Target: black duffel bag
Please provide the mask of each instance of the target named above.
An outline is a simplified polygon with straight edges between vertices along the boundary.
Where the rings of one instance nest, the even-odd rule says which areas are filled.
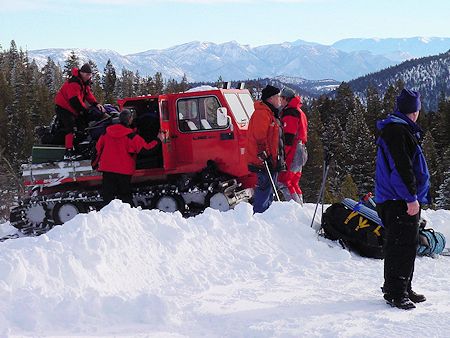
[[[331,240],[340,240],[341,244],[356,252],[362,256],[380,259],[384,258],[383,249],[383,240],[384,228],[380,225],[359,213],[350,209],[341,203],[334,203],[326,210],[322,217],[322,228],[325,237]]]

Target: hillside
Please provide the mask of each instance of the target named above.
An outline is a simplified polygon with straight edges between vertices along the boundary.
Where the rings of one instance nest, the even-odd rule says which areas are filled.
[[[185,220],[179,213],[169,214],[153,210],[132,209],[119,201],[115,201],[100,211],[79,215],[66,224],[36,238],[23,238],[0,243],[0,333],[2,337],[22,336],[157,337],[363,337],[447,337],[450,332],[450,286],[448,282],[449,257],[417,258],[414,288],[426,294],[428,300],[411,313],[391,308],[381,299],[382,261],[359,257],[342,249],[340,245],[317,237],[310,225],[314,204],[307,204],[303,209],[296,203],[276,202],[264,214],[252,215],[251,205],[243,203],[224,214],[208,208],[204,214]],[[427,210],[423,212],[430,225],[450,238],[450,210]],[[2,224],[0,230],[4,234],[11,230],[7,224]]]
[[[420,92],[423,98],[424,106],[424,110],[436,110],[441,93],[444,93],[446,97],[450,96],[450,50],[445,53],[437,55],[406,61],[396,66],[390,67],[381,71],[358,78],[349,82],[351,87],[358,96],[364,97],[366,89],[371,82],[378,88],[379,92],[384,93],[389,86],[400,80],[404,82],[406,87],[411,88]]]

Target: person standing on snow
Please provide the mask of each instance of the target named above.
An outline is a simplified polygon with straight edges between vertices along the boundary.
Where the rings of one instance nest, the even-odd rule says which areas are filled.
[[[276,182],[277,175],[284,165],[282,142],[281,136],[282,132],[278,118],[278,108],[280,105],[279,89],[268,84],[262,91],[261,101],[254,102],[255,110],[249,121],[247,143],[247,161],[249,171],[257,174],[257,183],[254,194],[253,209],[254,213],[262,213],[269,207],[273,200],[273,190],[269,175],[265,167],[264,160],[268,163],[273,181]]]
[[[93,164],[94,168],[98,163],[98,171],[103,172],[102,191],[103,200],[107,204],[115,198],[119,199],[126,203],[132,204],[131,178],[135,171],[136,165],[136,157],[138,153],[142,154],[151,150],[158,145],[158,141],[154,140],[148,143],[140,136],[135,133],[130,127],[133,120],[133,115],[129,110],[125,109],[119,115],[120,124],[112,125],[106,128],[106,133],[100,137],[96,145],[97,157]]]
[[[90,106],[96,106],[102,113],[106,112],[104,107],[98,103],[90,88],[92,75],[92,70],[89,64],[85,63],[80,69],[76,68],[72,68],[72,75],[63,85],[55,96],[55,113],[62,125],[62,132],[64,133],[65,137],[64,141],[66,150],[66,154],[65,158],[68,159],[74,155],[73,151],[74,145],[74,134],[75,128],[79,125],[80,117],[88,113]]]
[[[420,204],[427,204],[431,202],[429,197],[430,177],[424,155],[420,143],[423,133],[420,127],[416,124],[421,106],[420,93],[405,88],[397,98],[397,109],[384,120],[378,121],[377,126],[380,131],[380,135],[377,141],[378,148],[376,162],[376,176],[375,197],[377,205],[377,210],[385,229],[385,237],[384,284],[382,288],[386,302],[392,306],[407,310],[415,307],[414,303],[422,302],[426,300],[425,296],[414,292],[411,285],[417,248],[419,241]]]
[[[292,199],[303,206],[303,196],[299,183],[302,173],[302,168],[307,159],[307,151],[305,145],[307,141],[307,130],[308,126],[306,116],[301,109],[302,104],[300,96],[296,95],[292,89],[285,87],[281,92],[281,105],[283,108],[280,115],[283,130],[284,140],[284,150],[286,158],[286,170],[281,172],[278,178],[284,198],[288,201]]]

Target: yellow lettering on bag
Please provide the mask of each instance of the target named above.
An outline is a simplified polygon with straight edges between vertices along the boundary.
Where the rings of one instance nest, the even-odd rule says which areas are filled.
[[[349,221],[353,218],[358,215],[358,213],[354,211],[352,211],[344,222],[344,224],[348,224]]]
[[[362,229],[366,227],[368,227],[371,225],[368,222],[368,220],[363,218],[364,217],[360,217],[359,219],[359,223],[357,227],[356,226],[355,231],[359,231],[357,230]]]
[[[381,233],[379,231],[381,227],[380,225],[372,232],[375,233],[379,238],[381,235]]]

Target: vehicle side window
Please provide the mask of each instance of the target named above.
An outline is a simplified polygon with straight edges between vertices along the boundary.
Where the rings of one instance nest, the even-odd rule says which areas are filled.
[[[222,106],[215,96],[210,96],[206,97],[202,97],[177,100],[177,109],[178,123],[180,131],[187,132],[218,129],[223,129],[227,127],[220,127],[217,123],[217,109]]]
[[[217,123],[217,110],[220,106],[219,102],[218,101],[215,97],[207,97],[201,99],[204,113],[202,117],[201,118],[201,122],[203,129],[214,129],[219,128],[218,124]]]
[[[183,100],[179,100],[177,104],[178,120],[180,130],[186,132],[197,130],[200,128],[198,123],[199,119],[198,114],[198,104],[197,99],[185,99]]]

